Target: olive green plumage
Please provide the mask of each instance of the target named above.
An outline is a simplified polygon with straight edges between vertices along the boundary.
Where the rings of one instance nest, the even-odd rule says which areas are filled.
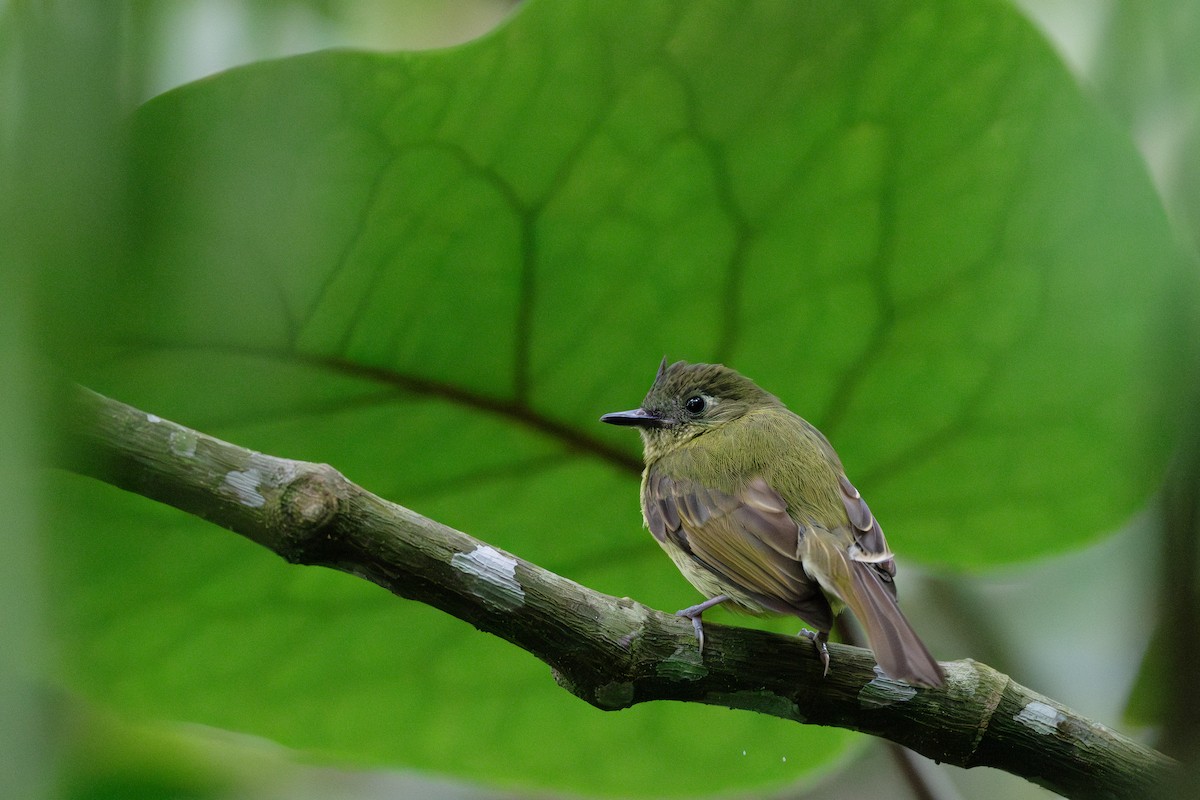
[[[872,649],[883,670],[891,677],[926,686],[941,686],[944,674],[897,607],[895,599],[895,563],[878,522],[846,476],[838,456],[820,432],[750,380],[721,365],[675,363],[668,366],[665,359],[640,409],[602,416],[604,422],[638,427],[644,442],[645,464],[640,502],[647,526],[687,579],[709,599],[679,613],[693,619],[702,648],[701,613],[713,605],[727,601],[750,613],[795,614],[818,630],[811,637],[829,668],[824,645],[837,611],[848,605],[865,628]]]

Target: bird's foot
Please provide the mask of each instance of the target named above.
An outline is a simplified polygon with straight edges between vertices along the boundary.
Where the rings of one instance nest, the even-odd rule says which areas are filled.
[[[727,595],[718,595],[718,596],[676,612],[677,616],[684,617],[692,621],[698,644],[698,649],[702,654],[704,645],[704,636],[701,616],[706,610],[730,599]]]
[[[818,632],[806,629],[802,629],[798,635],[808,638],[813,644],[817,651],[824,668],[823,677],[828,675],[830,664],[830,656],[827,647],[828,632]]]

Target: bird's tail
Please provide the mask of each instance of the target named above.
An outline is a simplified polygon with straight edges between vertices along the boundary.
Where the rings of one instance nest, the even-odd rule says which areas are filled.
[[[849,569],[849,578],[841,597],[865,629],[870,646],[880,666],[889,677],[928,687],[938,687],[944,684],[944,673],[902,613],[891,591],[872,564],[846,558],[845,562]]]

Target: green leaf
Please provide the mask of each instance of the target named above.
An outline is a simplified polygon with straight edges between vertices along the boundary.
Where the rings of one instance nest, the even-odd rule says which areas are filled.
[[[136,117],[133,157],[140,281],[126,285],[79,379],[126,402],[264,452],[331,463],[370,489],[599,590],[673,610],[697,599],[641,528],[636,505],[637,441],[596,417],[638,403],[661,356],[724,361],[746,372],[828,433],[902,557],[951,568],[978,568],[1082,545],[1121,522],[1158,482],[1172,427],[1156,412],[1175,390],[1156,356],[1159,304],[1186,291],[1163,212],[1128,141],[1095,110],[1033,30],[1004,4],[902,4],[530,2],[500,31],[461,48],[417,54],[323,53],[238,69],[152,100]],[[126,710],[246,730],[325,755],[434,770],[510,785],[631,796],[690,795],[783,784],[836,762],[851,735],[715,709],[663,704],[604,715],[559,691],[542,665],[508,645],[345,575],[291,567],[227,533],[137,499],[65,478],[52,548],[67,681]]]

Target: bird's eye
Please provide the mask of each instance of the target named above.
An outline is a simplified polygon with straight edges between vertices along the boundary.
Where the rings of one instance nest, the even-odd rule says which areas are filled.
[[[707,403],[704,397],[697,395],[686,400],[684,406],[687,411],[692,414],[700,414],[705,410]]]

